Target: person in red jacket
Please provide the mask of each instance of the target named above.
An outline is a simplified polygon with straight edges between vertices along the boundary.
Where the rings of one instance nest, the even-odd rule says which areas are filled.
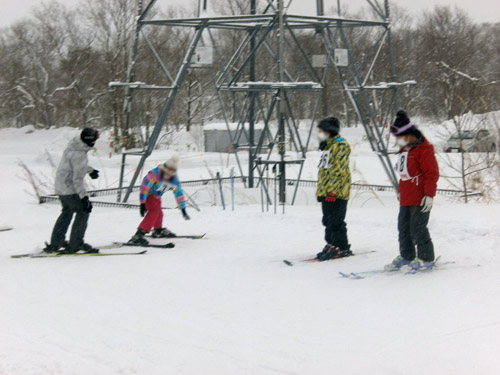
[[[400,208],[398,220],[400,255],[394,259],[390,267],[397,268],[407,265],[414,269],[427,268],[432,267],[435,257],[433,244],[427,226],[437,188],[437,182],[439,178],[439,170],[433,147],[414,124],[412,124],[405,111],[401,110],[397,112],[395,121],[390,130],[397,140],[397,144],[401,147],[396,168],[400,176],[399,187],[399,194]]]

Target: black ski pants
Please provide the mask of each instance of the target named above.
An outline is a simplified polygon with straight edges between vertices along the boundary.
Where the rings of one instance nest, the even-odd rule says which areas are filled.
[[[337,199],[335,202],[329,202],[323,201],[322,204],[323,217],[322,222],[325,227],[325,241],[331,245],[339,248],[342,250],[349,250],[349,245],[347,235],[347,229],[345,220],[348,200]]]
[[[421,206],[401,206],[398,218],[398,224],[400,251],[400,255],[407,260],[410,261],[414,260],[416,255],[418,255],[419,259],[430,262],[434,260],[434,248],[427,226],[430,216],[430,212],[423,213]],[[416,253],[415,246],[417,249],[417,254]]]
[[[72,247],[78,247],[83,243],[89,217],[89,213],[83,211],[83,205],[78,194],[71,195],[63,195],[59,196],[62,206],[62,211],[55,224],[51,238],[51,245],[57,248],[61,247],[63,243],[70,224],[75,213],[75,219],[72,226],[69,244]]]

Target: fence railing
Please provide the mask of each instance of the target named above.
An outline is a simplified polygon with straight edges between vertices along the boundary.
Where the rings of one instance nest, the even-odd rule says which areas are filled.
[[[354,183],[351,185],[353,190],[365,191],[388,192],[394,192],[395,188],[391,185],[382,185],[370,184]],[[127,203],[98,201],[92,200],[92,205],[99,207],[108,207],[119,208],[138,209],[140,205]],[[120,190],[122,191],[128,188],[125,187],[121,188],[113,188],[92,190],[88,192],[91,197],[95,197],[117,195]],[[460,190],[446,189],[437,189],[437,193],[441,195],[454,196],[462,197],[463,196],[476,196],[481,194],[470,190],[466,193]],[[216,177],[212,179],[204,179],[184,181],[181,184],[185,187],[197,187],[220,182]],[[317,185],[317,180],[303,180],[287,179],[287,186],[294,186],[315,188]],[[57,195],[50,195],[46,196],[40,196],[39,204],[50,203],[58,203],[59,199]],[[219,179],[222,184],[230,183],[232,177],[223,177]],[[266,182],[271,184],[277,181],[273,178],[263,178]],[[247,177],[238,176],[233,178],[238,181],[248,180]],[[133,192],[139,191],[140,185],[133,187]],[[255,178],[255,186],[258,186],[259,178]],[[168,207],[164,209],[172,209]]]

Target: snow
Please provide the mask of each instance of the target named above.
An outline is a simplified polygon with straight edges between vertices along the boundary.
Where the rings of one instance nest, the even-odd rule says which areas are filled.
[[[141,86],[143,86],[147,84],[144,82],[139,81],[128,83],[130,82],[113,81],[111,82],[109,82],[108,86],[111,87],[122,87],[138,88]]]
[[[210,123],[203,126],[204,131],[215,131],[213,130],[222,131],[227,131],[228,127],[228,125],[230,130],[237,130],[239,125],[240,126],[242,125],[236,122],[231,122],[227,124],[224,122],[217,122],[213,123]],[[264,124],[260,123],[256,123],[254,126],[255,130],[260,130],[264,129]],[[249,124],[245,122],[245,129],[249,129]]]
[[[443,61],[440,61],[441,66],[442,66],[456,74],[467,79],[473,82],[476,82],[480,80],[479,78],[470,76],[469,74],[462,72],[456,69],[451,68],[450,66]]]
[[[12,259],[10,255],[31,251],[48,239],[60,208],[55,205],[39,205],[32,195],[32,190],[17,162],[21,160],[49,184],[54,174],[47,153],[56,165],[69,138],[79,133],[74,128],[35,130],[31,128],[0,130],[0,171],[1,175],[0,224],[15,228],[1,233],[0,276],[0,374],[18,375],[101,374],[348,374],[497,374],[500,361],[497,353],[500,342],[500,262],[499,203],[473,203],[466,205],[442,196],[437,196],[429,225],[440,259],[456,262],[429,273],[412,275],[394,274],[369,275],[363,280],[342,279],[337,273],[380,269],[397,254],[397,201],[392,193],[353,192],[347,219],[350,239],[354,253],[373,250],[377,252],[334,261],[312,264],[297,262],[320,251],[323,245],[320,207],[314,200],[312,187],[299,189],[299,206],[287,207],[285,215],[260,212],[260,190],[248,191],[238,186],[236,211],[221,209],[214,186],[186,188],[201,206],[201,213],[189,208],[192,220],[186,223],[178,210],[165,210],[166,226],[180,234],[208,233],[203,240],[177,240],[175,249],[150,249],[146,255],[129,257]],[[148,168],[176,152],[181,154],[180,176],[184,179],[202,178],[218,171],[227,176],[235,161],[225,155],[190,152],[182,145],[189,138],[181,133],[178,144],[155,151],[147,163]],[[141,219],[135,210],[96,207],[91,217],[86,240],[96,246],[129,239]],[[376,183],[386,182],[378,160],[363,141],[360,127],[342,132],[353,144],[353,179]],[[87,182],[96,189],[116,185],[121,155],[110,156],[108,133],[104,132],[89,160],[102,174],[100,180]],[[309,152],[304,177],[314,179],[318,152]],[[426,134],[434,138],[433,126],[422,126]],[[167,193],[165,205],[173,206],[173,198]],[[127,172],[133,169],[137,159],[130,159]],[[296,261],[293,267],[285,266],[283,259]],[[226,187],[226,205],[230,194]]]

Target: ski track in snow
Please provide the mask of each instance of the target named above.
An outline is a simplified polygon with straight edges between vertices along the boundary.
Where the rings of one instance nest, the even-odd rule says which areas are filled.
[[[380,269],[397,254],[397,202],[392,194],[379,193],[380,201],[368,193],[356,194],[350,203],[347,220],[353,251],[377,250],[373,253],[322,263],[294,263],[293,267],[285,266],[282,259],[297,260],[312,256],[323,247],[320,206],[314,203],[288,207],[286,215],[259,212],[259,191],[243,200],[258,203],[238,207],[233,211],[202,205],[200,214],[190,209],[192,220],[186,223],[177,210],[165,210],[166,226],[178,233],[206,233],[205,240],[176,240],[174,249],[149,249],[147,254],[135,257],[90,257],[27,259],[10,259],[10,255],[29,252],[47,240],[60,209],[57,205],[40,205],[26,192],[31,190],[15,160],[19,157],[35,170],[50,176],[51,170],[43,156],[45,146],[57,156],[67,130],[39,131],[20,139],[18,131],[0,130],[1,185],[0,222],[15,228],[0,235],[0,374],[74,375],[247,374],[267,375],[292,374],[497,374],[500,362],[497,352],[500,345],[500,231],[500,204],[459,204],[439,195],[431,216],[430,228],[437,252],[443,261],[456,262],[423,274],[375,274],[360,280],[342,279],[337,272],[358,272]],[[92,214],[86,240],[96,245],[129,239],[141,219],[137,211],[97,207]],[[196,157],[186,159],[181,175],[196,178],[207,171],[205,165]],[[118,174],[119,157],[101,160],[110,181]],[[220,155],[205,155],[209,165],[217,167]],[[379,168],[376,156],[370,157],[374,169]],[[313,191],[305,189],[300,194],[305,197]],[[152,158],[164,158],[163,150]]]

